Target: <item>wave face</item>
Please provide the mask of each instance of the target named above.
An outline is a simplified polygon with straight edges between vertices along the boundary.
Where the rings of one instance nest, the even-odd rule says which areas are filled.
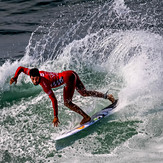
[[[153,0],[149,1],[115,0],[96,1],[84,0],[77,1],[73,0],[51,1],[45,2],[40,0],[36,1],[15,1],[2,1],[2,27],[0,27],[1,44],[0,73],[0,111],[1,139],[0,144],[1,148],[0,160],[3,162],[73,162],[104,162],[159,162],[161,163],[163,159],[163,92],[163,49],[161,1],[157,1]],[[54,90],[59,106],[59,115],[60,123],[58,128],[54,128],[52,124],[53,116],[53,111],[50,100],[40,86],[33,86],[29,77],[21,73],[17,85],[9,86],[9,80],[14,74],[18,66],[33,67],[37,67],[41,70],[59,72],[71,69],[76,71],[85,85],[87,89],[104,92],[108,91],[120,100],[114,114],[75,137],[59,142],[54,141],[55,137],[70,130],[80,122],[81,117],[64,106],[63,101],[63,87]],[[90,115],[92,115],[110,103],[105,100],[91,97],[87,98],[81,97],[76,91],[74,97],[74,102]]]

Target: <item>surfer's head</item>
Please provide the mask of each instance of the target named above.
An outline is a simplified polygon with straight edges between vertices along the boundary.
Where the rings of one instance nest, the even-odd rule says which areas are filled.
[[[39,84],[41,79],[39,71],[37,68],[34,68],[30,70],[30,77],[32,81],[32,82],[34,85],[38,85]]]

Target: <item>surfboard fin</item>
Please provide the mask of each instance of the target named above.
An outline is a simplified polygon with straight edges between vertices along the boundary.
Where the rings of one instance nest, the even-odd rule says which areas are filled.
[[[104,98],[107,99],[108,91],[108,89],[104,95]]]

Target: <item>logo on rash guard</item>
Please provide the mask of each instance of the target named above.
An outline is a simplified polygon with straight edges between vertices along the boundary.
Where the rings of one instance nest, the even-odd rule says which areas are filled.
[[[40,73],[40,76],[44,77],[44,73]]]
[[[61,78],[51,84],[51,87],[55,87],[61,85],[64,81],[62,76]]]
[[[44,82],[43,81],[43,85],[47,88],[47,84]]]
[[[58,74],[57,73],[53,73],[51,72],[49,73],[48,73],[50,78],[53,78],[57,76],[58,78]]]

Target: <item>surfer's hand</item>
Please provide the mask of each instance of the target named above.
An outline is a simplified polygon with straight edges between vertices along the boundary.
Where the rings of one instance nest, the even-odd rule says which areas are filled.
[[[60,123],[58,117],[54,117],[53,122],[51,122],[55,125],[53,126],[56,127],[58,126],[58,123]]]
[[[16,85],[17,81],[17,78],[14,78],[14,77],[10,79],[10,86],[14,81]]]

